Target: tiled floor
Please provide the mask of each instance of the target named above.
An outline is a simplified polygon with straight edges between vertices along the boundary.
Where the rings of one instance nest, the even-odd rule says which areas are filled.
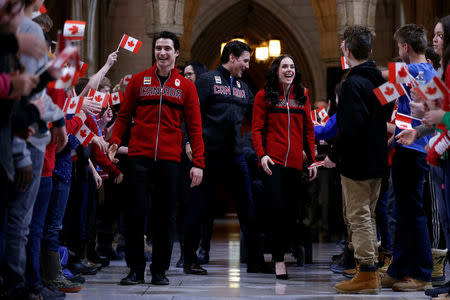
[[[126,275],[127,269],[124,262],[114,262],[95,276],[87,276],[87,283],[81,293],[68,295],[67,299],[83,299],[95,300],[106,299],[110,300],[159,299],[243,299],[253,298],[276,299],[414,299],[428,299],[423,292],[411,293],[396,293],[384,288],[378,296],[358,295],[336,295],[332,286],[343,279],[343,276],[334,274],[329,271],[329,262],[331,255],[338,253],[339,249],[333,244],[314,244],[314,264],[303,267],[297,267],[293,264],[288,266],[289,280],[285,281],[275,280],[274,275],[258,274],[247,274],[245,266],[239,264],[239,237],[236,224],[231,224],[222,222],[216,225],[220,230],[215,234],[211,252],[211,263],[205,266],[210,275],[202,276],[184,275],[181,269],[175,268],[175,263],[179,256],[179,250],[178,245],[175,246],[171,269],[166,273],[170,281],[170,286],[155,286],[148,284],[133,286],[121,286],[117,284],[122,277]],[[150,281],[150,277],[147,272],[146,282]]]

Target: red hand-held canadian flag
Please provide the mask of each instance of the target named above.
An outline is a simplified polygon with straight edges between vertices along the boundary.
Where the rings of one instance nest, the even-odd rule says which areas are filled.
[[[102,103],[102,107],[107,107],[109,102],[110,96],[110,94],[100,92],[93,89],[90,89],[88,95],[88,97],[93,97],[93,101],[99,102]]]
[[[70,98],[67,98],[64,105],[63,112],[67,114],[75,114],[80,112],[81,110],[84,99],[84,97],[74,97]]]
[[[124,34],[121,40],[119,47],[121,47],[129,51],[133,52],[137,54],[142,44],[142,42],[126,34]]]
[[[75,58],[78,58],[78,54],[79,48],[77,47],[71,46],[69,45],[64,48],[52,61],[50,65],[50,67],[61,69],[64,67],[69,60],[75,60]],[[73,65],[76,65],[76,68],[78,68],[78,63],[74,63]]]
[[[56,81],[55,85],[55,89],[67,89],[73,86],[75,86],[78,80],[78,73],[75,67],[73,66],[69,66],[71,67],[66,67],[62,69],[62,76]]]
[[[395,122],[396,126],[400,129],[406,130],[410,129],[414,129],[412,127],[412,121],[413,119],[417,120],[421,121],[420,120],[408,115],[402,114],[397,112]]]
[[[64,25],[63,33],[64,37],[65,37],[70,40],[81,40],[83,39],[86,25],[86,21],[67,20]]]
[[[325,163],[324,161],[321,161],[314,163],[309,166],[308,169],[317,168],[324,165]]]
[[[316,110],[312,110],[310,113],[311,119],[313,123],[313,125],[320,125],[320,124],[317,120],[317,114]]]
[[[121,79],[120,84],[120,86],[127,86],[130,81],[132,77],[132,74],[129,74],[125,76]]]
[[[34,12],[32,14],[32,19],[33,19],[41,15],[41,14],[45,14],[47,11],[46,7],[43,5],[42,4],[39,10],[40,11]]]
[[[351,68],[350,67],[347,60],[343,55],[341,58],[341,66],[343,70],[347,69]]]
[[[383,105],[395,100],[401,96],[405,94],[405,90],[404,90],[402,85],[400,84],[387,82],[382,85],[374,89],[373,91],[380,102],[382,106]]]
[[[430,101],[438,99],[444,98],[444,96],[450,94],[449,91],[443,82],[436,76],[426,84],[421,86],[418,86],[414,87],[415,92],[417,92],[421,97],[422,98]]]
[[[329,117],[326,110],[325,106],[321,106],[317,111],[317,113],[320,119],[320,121],[322,124],[326,124],[326,123],[329,119]]]
[[[83,78],[85,75],[88,69],[88,64],[82,61],[80,61],[79,64],[80,64],[79,73],[79,78]]]
[[[91,141],[94,136],[95,136],[89,128],[84,124],[83,124],[76,134],[76,137],[83,146],[84,147],[86,147]]]
[[[121,103],[123,99],[123,95],[122,91],[117,91],[119,92],[112,93],[110,99],[110,106],[117,105]]]
[[[410,74],[407,66],[406,63],[400,62],[390,62],[389,64],[388,62],[389,78],[389,82],[392,83],[403,83],[409,86],[417,86],[418,84],[414,77]]]

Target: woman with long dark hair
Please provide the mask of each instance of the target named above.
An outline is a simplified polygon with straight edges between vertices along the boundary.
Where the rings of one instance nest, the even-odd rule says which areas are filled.
[[[267,76],[267,81],[264,89],[258,92],[255,98],[252,125],[252,136],[253,144],[259,158],[261,166],[265,173],[264,182],[269,203],[269,209],[271,225],[272,243],[272,258],[275,263],[275,273],[277,279],[287,279],[288,277],[284,260],[284,255],[287,248],[289,232],[295,230],[295,221],[298,216],[299,208],[302,172],[306,164],[303,157],[305,152],[310,163],[315,161],[314,127],[310,115],[311,108],[307,90],[301,83],[301,76],[296,67],[291,55],[281,55],[274,60]],[[309,172],[309,180],[313,180],[317,174],[317,170],[313,167]]]

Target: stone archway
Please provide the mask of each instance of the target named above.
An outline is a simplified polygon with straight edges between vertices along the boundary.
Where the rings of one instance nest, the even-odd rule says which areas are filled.
[[[251,1],[232,1],[224,8],[222,4],[207,15],[201,17],[198,23],[194,28],[191,55],[193,59],[204,62],[211,68],[217,64],[220,56],[220,43],[230,39],[237,34],[243,36],[251,42],[267,40],[273,37],[279,38],[282,43],[283,52],[293,55],[302,75],[302,83],[309,88],[314,99],[326,97],[326,85],[325,66],[320,60],[319,53],[311,45],[311,41],[297,24],[294,19],[272,0],[262,0],[257,2]],[[259,68],[257,73],[250,71],[250,76],[257,81],[264,81],[268,65],[263,68]]]

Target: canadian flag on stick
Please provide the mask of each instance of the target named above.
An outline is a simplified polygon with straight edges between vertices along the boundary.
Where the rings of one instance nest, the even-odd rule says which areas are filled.
[[[324,165],[325,163],[324,161],[321,161],[314,163],[309,166],[308,169],[317,168]]]
[[[69,66],[71,67],[66,67],[62,69],[62,76],[56,81],[55,86],[56,89],[67,89],[71,87],[76,85],[78,81],[78,73],[75,67],[73,66]]]
[[[417,92],[421,97],[422,98],[430,101],[438,99],[444,98],[444,96],[449,94],[449,90],[448,90],[443,82],[436,76],[426,84],[421,86],[418,86],[414,87],[415,92]]]
[[[123,95],[122,91],[119,91],[111,94],[110,102],[110,106],[117,105],[121,103],[123,99]]]
[[[389,82],[394,83],[404,83],[408,85],[409,86],[417,86],[418,84],[417,82],[409,72],[409,71],[406,64],[401,62],[390,62],[389,64],[388,62],[389,78]]]
[[[71,98],[67,98],[63,109],[63,112],[67,114],[75,114],[80,112],[81,110],[84,99],[84,97],[75,97]]]
[[[79,73],[79,78],[83,78],[85,75],[87,71],[89,65],[88,64],[83,62],[84,61],[80,61],[79,64],[80,64]]]
[[[42,4],[39,10],[40,11],[33,12],[32,15],[32,19],[33,19],[41,15],[46,13],[47,11],[46,7],[43,5]]]
[[[54,68],[61,69],[63,68],[68,61],[73,59],[78,56],[78,51],[79,51],[78,47],[70,46],[68,46],[64,48],[60,54],[56,56],[56,58],[52,60],[50,66]],[[78,68],[78,65],[75,67]]]
[[[412,121],[413,119],[418,121],[422,121],[421,120],[408,115],[402,114],[397,112],[395,122],[396,126],[400,129],[406,130],[410,129],[414,129],[412,127]]]
[[[127,86],[132,77],[132,74],[129,74],[125,76],[121,79],[120,83],[120,86]]]
[[[129,51],[133,52],[137,54],[142,44],[142,42],[126,34],[124,34],[119,45],[118,49],[121,47]]]
[[[65,37],[70,40],[82,40],[84,36],[85,26],[86,28],[86,22],[84,21],[69,20],[65,22],[63,32],[64,37]]]
[[[76,136],[80,143],[81,144],[85,147],[90,143],[92,139],[95,135],[91,131],[85,124],[83,124],[76,134]]]
[[[93,101],[99,102],[102,103],[102,107],[107,107],[110,98],[110,94],[103,93],[95,90],[94,89],[90,89],[88,95],[88,97],[93,97]]]
[[[382,85],[378,87],[373,90],[375,94],[379,100],[382,105],[384,105],[396,99],[405,94],[405,90],[404,90],[402,85],[400,84],[387,82]]]
[[[343,55],[341,58],[341,66],[343,70],[347,69],[351,68],[350,67],[345,57]]]
[[[326,110],[325,106],[321,106],[317,111],[317,113],[320,119],[320,121],[322,124],[326,124],[326,123],[329,119],[329,117]]]
[[[317,117],[316,110],[312,110],[310,113],[312,122],[313,122],[313,125],[319,125],[321,124],[317,121]]]

